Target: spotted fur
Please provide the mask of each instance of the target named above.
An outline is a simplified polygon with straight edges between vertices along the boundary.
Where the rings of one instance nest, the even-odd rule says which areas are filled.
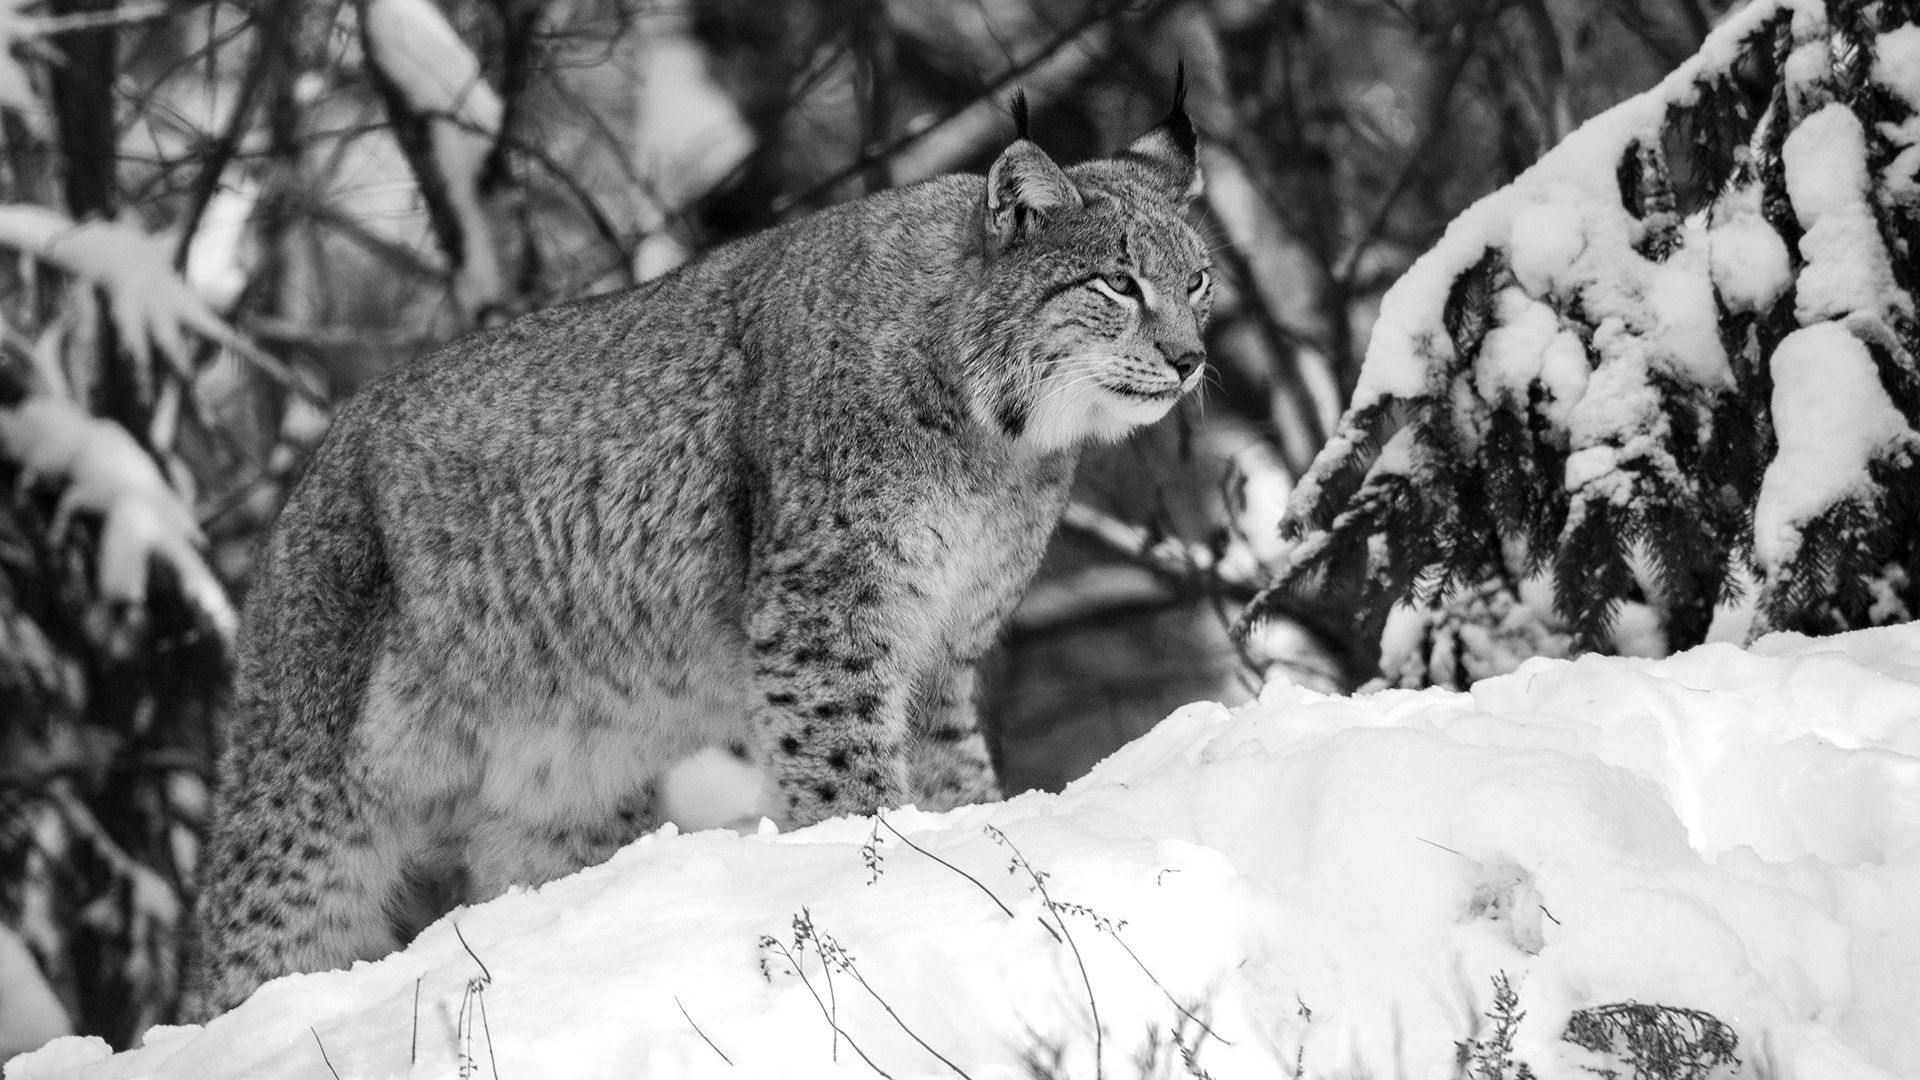
[[[235,1005],[266,978],[383,954],[444,908],[590,865],[659,823],[652,793],[664,769],[703,746],[747,743],[773,782],[776,814],[791,827],[907,801],[942,808],[998,795],[971,701],[972,671],[1028,583],[1065,500],[1079,447],[1157,420],[1200,378],[1208,253],[1181,213],[1197,186],[1190,127],[1180,113],[1119,155],[1063,170],[1022,137],[985,177],[949,176],[841,206],[717,249],[653,285],[554,308],[461,342],[372,384],[344,408],[269,539],[244,612],[237,683],[197,918],[200,945],[189,1015],[202,1018]]]

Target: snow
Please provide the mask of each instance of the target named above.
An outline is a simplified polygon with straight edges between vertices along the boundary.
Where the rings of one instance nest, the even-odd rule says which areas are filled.
[[[504,296],[505,289],[488,215],[479,198],[478,181],[500,131],[505,106],[481,76],[479,62],[432,0],[365,0],[362,15],[369,57],[396,86],[415,112],[431,116],[431,150],[464,239],[463,257],[455,282],[455,293],[464,310],[474,312]]]
[[[190,375],[186,331],[193,331],[210,340],[239,350],[246,347],[172,266],[175,239],[163,234],[149,234],[129,222],[89,220],[78,224],[54,210],[28,204],[0,205],[0,244],[30,252],[107,291],[111,316],[123,344],[134,356],[140,376],[150,381],[149,364],[156,350],[184,375]]]
[[[1494,304],[1499,324],[1487,333],[1475,363],[1475,382],[1481,396],[1492,401],[1514,402],[1523,412],[1528,403],[1530,387],[1541,375],[1547,351],[1560,330],[1558,317],[1550,306],[1532,298],[1522,289],[1511,288],[1501,291]]]
[[[1569,455],[1563,473],[1565,486],[1570,491],[1577,491],[1586,486],[1614,474],[1618,463],[1619,453],[1611,446],[1600,445],[1585,447]]]
[[[72,1028],[63,1008],[43,977],[30,950],[19,934],[6,925],[0,925],[0,1060],[40,1047],[52,1039],[70,1035]]]
[[[246,250],[249,221],[258,201],[260,189],[258,181],[247,178],[230,187],[222,187],[210,199],[199,227],[189,242],[183,275],[196,292],[217,307],[229,307],[240,297],[247,280]]]
[[[1485,197],[1454,219],[1440,242],[1416,262],[1385,296],[1353,398],[1353,409],[1363,409],[1387,397],[1412,398],[1427,392],[1430,365],[1452,358],[1452,348],[1440,320],[1446,298],[1456,279],[1492,248],[1503,250],[1520,285],[1535,298],[1580,296],[1597,318],[1611,311],[1624,315],[1659,294],[1652,265],[1627,246],[1645,228],[1622,209],[1615,174],[1621,156],[1633,141],[1655,139],[1668,103],[1690,99],[1695,81],[1732,61],[1734,45],[1786,4],[1761,0],[1732,15],[1716,29],[1699,53],[1671,73],[1660,85],[1591,119],[1509,185]],[[1678,330],[1693,336],[1693,322],[1712,320],[1710,305]],[[1691,274],[1706,271],[1705,250],[1693,256]],[[1673,363],[1685,365],[1692,354],[1677,348],[1668,351]],[[1706,377],[1718,378],[1708,354]],[[1649,326],[1659,327],[1659,317],[1642,317]]]
[[[633,159],[643,182],[634,191],[637,224],[645,233],[634,255],[634,275],[642,281],[656,278],[684,262],[691,252],[669,228],[671,219],[722,182],[744,161],[754,147],[754,135],[731,97],[713,80],[705,48],[692,32],[692,16],[683,0],[653,4],[635,33]]]
[[[31,77],[13,54],[13,46],[21,40],[40,36],[42,29],[35,18],[22,15],[19,9],[26,5],[24,0],[0,0],[0,106],[14,111],[27,121],[36,134],[44,135],[47,127],[45,109],[33,89]]]
[[[1876,38],[1874,64],[1871,73],[1873,80],[1893,90],[1912,108],[1920,109],[1920,26],[1905,24]]]
[[[1230,453],[1235,475],[1242,479],[1242,507],[1238,517],[1234,544],[1223,561],[1223,572],[1239,572],[1243,580],[1253,580],[1269,566],[1283,558],[1291,542],[1282,538],[1281,525],[1295,480],[1274,446],[1266,438],[1248,438]],[[1232,561],[1239,551],[1245,551],[1255,565],[1247,566]]]
[[[1765,312],[1793,282],[1789,253],[1783,240],[1761,215],[1761,185],[1749,184],[1728,192],[1715,204],[1713,224],[1709,232],[1712,284],[1730,311]]]
[[[1657,87],[1590,120],[1510,184],[1469,207],[1384,297],[1347,418],[1294,490],[1294,520],[1327,520],[1324,481],[1348,467],[1392,401],[1410,401],[1424,418],[1451,407],[1454,430],[1471,433],[1490,409],[1520,407],[1549,421],[1546,437],[1569,452],[1561,482],[1575,496],[1569,520],[1581,522],[1589,505],[1631,501],[1650,482],[1681,490],[1690,485],[1667,446],[1677,434],[1662,400],[1693,407],[1702,438],[1711,438],[1711,403],[1735,384],[1720,333],[1720,311],[1763,314],[1791,292],[1803,328],[1833,321],[1861,340],[1899,349],[1893,327],[1913,315],[1911,299],[1898,286],[1870,197],[1876,181],[1900,204],[1920,203],[1920,117],[1879,126],[1896,151],[1877,179],[1869,170],[1868,135],[1856,113],[1835,100],[1830,31],[1823,5],[1815,0],[1757,0],[1724,20],[1698,52]],[[1700,86],[1734,64],[1741,42],[1783,11],[1790,13],[1795,44],[1784,73],[1794,100],[1781,154],[1788,197],[1799,222],[1798,259],[1762,214],[1760,185],[1743,174],[1704,212],[1679,222],[1636,219],[1622,203],[1616,176],[1631,147],[1660,146],[1669,109],[1697,101]],[[1774,363],[1805,396],[1775,391],[1775,408],[1793,413],[1780,422],[1785,444],[1760,512],[1762,560],[1771,567],[1795,548],[1800,524],[1861,482],[1860,469],[1899,430],[1885,394],[1861,376],[1860,348],[1835,342],[1832,328],[1798,339],[1801,349],[1846,350],[1833,385],[1815,386],[1808,353],[1792,350]],[[1472,360],[1471,382],[1454,377],[1461,360],[1443,321],[1449,295],[1466,272],[1492,257],[1493,323]],[[1920,107],[1920,26],[1879,35],[1872,74],[1896,95]],[[1865,392],[1861,423],[1848,429],[1836,385]],[[1674,230],[1659,259],[1639,251],[1655,226]],[[1844,470],[1826,478],[1811,474],[1822,466]]]
[[[1790,31],[1794,43],[1783,69],[1791,117],[1800,117],[1831,94],[1832,54],[1829,42],[1831,32],[1823,6],[1815,0],[1795,0],[1786,6],[1793,10]]]
[[[1364,689],[1438,686],[1454,688],[1463,674],[1467,683],[1513,672],[1532,657],[1564,658],[1575,654],[1573,635],[1554,608],[1551,576],[1539,574],[1520,580],[1513,591],[1499,580],[1456,592],[1431,606],[1400,603],[1390,609],[1381,637],[1380,678]],[[1615,655],[1660,658],[1670,651],[1659,613],[1643,602],[1621,603],[1613,620],[1610,651]],[[1720,635],[1708,635],[1710,641],[1743,640],[1745,628],[1732,608],[1716,611],[1728,617]],[[1605,452],[1606,447],[1581,453]]]
[[[1632,145],[1657,146],[1669,107],[1693,101],[1697,83],[1733,61],[1737,44],[1785,6],[1803,21],[1819,17],[1812,4],[1759,0],[1726,19],[1699,52],[1655,88],[1594,117],[1507,186],[1486,196],[1455,218],[1438,244],[1418,260],[1384,297],[1347,417],[1367,419],[1384,402],[1438,397],[1457,358],[1443,319],[1449,294],[1461,276],[1492,252],[1502,258],[1516,286],[1496,301],[1496,321],[1474,362],[1474,387],[1487,404],[1527,403],[1533,385],[1548,391],[1541,408],[1566,434],[1569,451],[1613,449],[1612,457],[1589,453],[1580,465],[1643,463],[1669,435],[1651,380],[1666,378],[1713,394],[1733,386],[1732,372],[1719,334],[1715,286],[1727,288],[1729,307],[1753,309],[1778,296],[1791,282],[1787,252],[1752,205],[1728,202],[1713,228],[1700,216],[1679,225],[1676,248],[1657,261],[1636,250],[1655,223],[1636,219],[1622,204],[1616,170]],[[1307,512],[1322,491],[1323,471],[1335,469],[1367,433],[1342,426],[1294,493],[1295,512]],[[1585,473],[1565,478],[1568,488],[1611,500],[1631,493],[1632,479]],[[1575,310],[1593,328],[1590,351],[1562,316]],[[1847,214],[1833,214],[1829,232],[1846,228]],[[1670,471],[1673,465],[1661,455],[1651,468]],[[1484,407],[1467,400],[1465,413]]]
[[[1458,689],[1463,675],[1465,684],[1512,672],[1533,656],[1565,657],[1572,653],[1571,635],[1553,611],[1551,584],[1540,576],[1521,581],[1516,594],[1497,581],[1457,592],[1434,606],[1394,605],[1381,636],[1380,679],[1367,688],[1439,686]]]
[[[789,834],[657,831],[598,867],[452,914],[399,954],[343,972],[284,977],[206,1028],[155,1029],[143,1048],[109,1058],[100,1043],[66,1039],[9,1063],[6,1080],[325,1076],[321,1050],[341,1077],[456,1076],[462,1000],[479,995],[470,1061],[475,1076],[537,1077],[872,1076],[860,1053],[897,1079],[953,1075],[905,1029],[976,1079],[1023,1076],[1022,1051],[1063,1054],[1062,1075],[1096,1075],[1090,997],[1100,1016],[1105,1070],[1120,1078],[1151,1030],[1178,1031],[1214,1077],[1359,1076],[1454,1077],[1455,1041],[1485,1036],[1495,974],[1510,979],[1524,1011],[1512,1047],[1543,1079],[1583,1077],[1606,1061],[1558,1038],[1574,1010],[1631,1000],[1705,1010],[1732,1027],[1747,1074],[1806,1080],[1920,1075],[1920,803],[1920,627],[1900,626],[1823,639],[1771,635],[1750,650],[1711,644],[1668,659],[1535,659],[1464,694],[1431,689],[1329,697],[1277,679],[1247,706],[1188,705],[1065,790],[934,815],[903,808],[875,822],[845,818]],[[828,983],[812,944],[791,963],[796,917],[851,958]],[[1180,1017],[1172,998],[1204,1020],[1212,1036]],[[1040,872],[1051,910],[1019,861]]]
[[[1414,454],[1416,447],[1415,431],[1411,428],[1402,428],[1384,444],[1369,471],[1369,478],[1389,475],[1409,476],[1414,474]]]
[[[1871,490],[1867,464],[1911,446],[1914,436],[1880,384],[1876,364],[1860,340],[1838,323],[1826,322],[1795,330],[1777,346],[1770,363],[1773,381],[1772,410],[1779,450],[1765,473],[1754,513],[1754,547],[1763,568],[1783,568],[1799,550],[1801,527],[1841,500]]]
[[[1509,256],[1514,274],[1530,295],[1544,296],[1566,285],[1566,276],[1587,244],[1582,215],[1578,208],[1583,193],[1579,187],[1556,185],[1550,200],[1522,207],[1514,213],[1511,231]]]
[[[1801,31],[1798,13],[1795,20],[1794,33],[1797,43],[1789,54],[1783,69],[1783,77],[1787,85],[1790,113],[1798,115],[1815,105],[1825,93],[1832,73],[1832,53],[1828,42],[1823,36],[1805,37]]]
[[[24,491],[42,479],[66,480],[51,528],[58,537],[75,512],[88,511],[104,517],[98,562],[98,586],[104,597],[137,603],[145,600],[150,559],[158,556],[174,568],[186,598],[197,606],[217,631],[230,639],[238,621],[224,590],[199,554],[206,541],[190,508],[167,483],[153,460],[117,422],[91,416],[74,401],[48,394],[29,397],[13,408],[0,408],[0,449],[20,465],[18,488]]]
[[[753,148],[754,135],[725,91],[717,85],[709,71],[706,53],[691,31],[691,17],[677,2],[650,14],[641,42],[641,79],[635,88],[636,157],[664,209],[676,210],[701,197],[735,169]]]
[[[1325,553],[1362,530],[1390,529],[1373,488],[1362,487],[1345,508],[1329,504],[1330,478],[1350,478],[1376,436],[1391,424],[1411,425],[1450,450],[1449,469],[1499,469],[1475,455],[1496,409],[1520,413],[1533,440],[1566,454],[1558,481],[1569,497],[1555,557],[1564,572],[1596,550],[1589,528],[1601,520],[1627,523],[1631,541],[1664,542],[1650,500],[1670,510],[1712,496],[1690,464],[1701,450],[1736,433],[1715,430],[1726,408],[1744,406],[1727,348],[1769,350],[1776,334],[1775,309],[1790,299],[1799,330],[1768,364],[1781,376],[1769,408],[1780,442],[1753,517],[1765,611],[1798,602],[1810,577],[1791,568],[1807,524],[1845,498],[1876,496],[1867,468],[1875,459],[1909,466],[1916,443],[1875,374],[1888,355],[1905,364],[1900,327],[1911,324],[1915,302],[1898,280],[1882,221],[1920,205],[1920,114],[1866,128],[1856,62],[1872,53],[1873,75],[1895,97],[1920,105],[1920,26],[1843,47],[1820,0],[1756,0],[1723,20],[1696,54],[1656,87],[1593,118],[1511,183],[1472,205],[1384,296],[1349,412],[1295,488],[1287,527],[1301,537],[1284,571],[1292,582],[1326,566]],[[1686,192],[1622,192],[1622,177],[1659,180],[1664,147],[1708,119],[1692,107],[1725,114],[1724,93],[1744,82],[1740,60],[1766,57],[1771,28],[1788,16],[1794,42],[1783,73],[1790,104],[1756,118],[1743,147],[1695,141],[1695,152],[1726,152],[1727,182],[1703,208]],[[1766,156],[1777,137],[1787,205],[1797,222],[1795,252],[1763,212]],[[1454,472],[1427,470],[1415,479],[1448,486]],[[1559,505],[1544,501],[1526,508],[1558,515]],[[1885,588],[1875,609],[1896,611]],[[1475,315],[1447,326],[1449,310]],[[1499,528],[1519,531],[1518,511]]]
[[[1683,230],[1681,247],[1664,261],[1647,268],[1644,277],[1634,285],[1644,289],[1644,303],[1653,323],[1650,331],[1642,331],[1655,343],[1661,367],[1697,386],[1731,388],[1735,381],[1721,340],[1711,277],[1711,238],[1701,223],[1693,220]]]
[[[1797,279],[1796,317],[1803,326],[1858,310],[1877,315],[1892,306],[1910,310],[1911,302],[1895,286],[1891,265],[1867,197],[1871,183],[1866,164],[1865,134],[1859,120],[1847,106],[1835,102],[1807,117],[1787,137],[1781,152],[1788,193],[1804,232],[1799,245],[1806,262]]]

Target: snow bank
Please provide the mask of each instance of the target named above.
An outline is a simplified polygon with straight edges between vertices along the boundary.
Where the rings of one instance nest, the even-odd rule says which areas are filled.
[[[1920,1076],[1920,653],[1920,626],[1814,640],[1776,634],[1752,648],[1712,644],[1666,660],[1535,660],[1468,693],[1394,691],[1331,698],[1278,682],[1238,711],[1204,703],[1184,708],[1066,790],[938,815],[902,810],[886,818],[925,853],[883,831],[869,858],[873,822],[844,819],[787,835],[653,834],[597,868],[442,919],[404,953],[350,971],[282,978],[209,1027],[157,1030],[143,1049],[107,1059],[103,1046],[69,1038],[10,1063],[6,1080],[327,1076],[320,1050],[342,1078],[460,1075],[460,1033],[469,1032],[473,1075],[534,1078],[874,1075],[861,1054],[895,1078],[954,1075],[904,1029],[975,1078],[1024,1076],[1021,1053],[1063,1062],[1056,1075],[1095,1076],[1092,1005],[1098,1008],[1106,1075],[1136,1077],[1135,1052],[1175,1029],[1213,1077],[1341,1076],[1454,1077],[1457,1041],[1491,1038],[1492,977],[1504,971],[1524,1011],[1511,1046],[1542,1077],[1585,1077],[1608,1062],[1559,1038],[1574,1011],[1629,1001],[1706,1010],[1738,1034],[1741,1074],[1792,1080]],[[795,968],[763,935],[792,950],[795,917],[853,957],[829,984],[810,945]],[[1007,872],[1016,852],[1044,877],[1053,916],[1025,872]],[[1212,1036],[1179,1015],[1169,995],[1206,1021]],[[474,985],[485,1013],[461,1022]],[[1057,919],[1072,940],[1056,942],[1040,918]]]

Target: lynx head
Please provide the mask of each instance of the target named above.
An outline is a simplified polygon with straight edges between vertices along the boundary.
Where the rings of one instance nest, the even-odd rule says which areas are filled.
[[[1182,215],[1201,189],[1194,132],[1182,106],[1183,88],[1177,83],[1174,108],[1165,121],[1117,155],[1062,169],[1026,136],[1026,101],[1017,95],[1013,107],[1020,137],[995,161],[988,175],[982,216],[983,276],[976,312],[982,312],[974,386],[976,409],[1010,435],[1041,450],[1070,447],[1091,439],[1114,440],[1165,415],[1202,378],[1204,329],[1213,299],[1208,248]]]

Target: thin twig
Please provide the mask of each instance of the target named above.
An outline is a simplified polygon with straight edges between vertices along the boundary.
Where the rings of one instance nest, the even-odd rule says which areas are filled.
[[[676,995],[674,1001],[684,1017],[693,1029],[714,1051],[718,1055],[730,1066],[734,1065],[730,1058],[705,1034],[684,1007]]]
[[[483,1035],[486,1040],[492,1074],[495,1080],[499,1080],[500,1075],[498,1070],[494,1047],[491,1040],[490,1027],[484,1002],[484,993],[477,993],[476,998],[482,1025]]]
[[[243,506],[253,498],[255,493],[268,483],[280,479],[281,473],[267,465],[260,465],[251,469],[242,481],[237,484],[217,501],[208,506],[196,516],[203,531]]]
[[[964,1080],[973,1080],[967,1073],[923,1039],[901,1019],[888,1002],[873,989],[842,950],[843,962],[843,970],[850,974],[887,1013],[902,1030],[921,1046]]]
[[[318,1046],[324,1062],[335,1080],[340,1080],[340,1074],[332,1065],[322,1042],[315,1028],[310,1025],[310,1030]]]
[[[208,339],[230,350],[238,357],[290,391],[325,409],[332,405],[325,396],[311,387],[282,361],[229,327],[224,327],[221,333],[205,333]]]
[[[452,270],[434,263],[414,249],[378,235],[357,219],[320,200],[307,198],[290,207],[290,211],[303,212],[310,221],[326,226],[364,250],[384,260],[399,270],[444,286],[451,280]]]
[[[1147,531],[1081,503],[1069,503],[1061,522],[1061,528],[1098,543],[1174,588],[1179,599],[1197,594],[1246,605],[1231,636],[1244,637],[1241,626],[1252,626],[1247,612],[1254,612],[1257,619],[1285,618],[1300,627],[1334,658],[1346,683],[1357,686],[1372,675],[1370,668],[1359,663],[1350,632],[1342,624],[1343,612],[1321,609],[1290,595],[1261,590],[1256,585],[1225,576],[1208,548],[1167,537],[1155,544]]]
[[[475,1071],[471,1050],[472,1034],[473,1000],[481,985],[477,976],[467,981],[456,1020],[456,1051],[458,1062],[457,1075],[460,1080],[471,1080]]]
[[[1026,872],[1040,896],[1047,911],[1053,915],[1059,931],[1055,936],[1057,940],[1064,940],[1074,955],[1086,992],[1091,1014],[1095,1038],[1096,1068],[1096,1080],[1104,1078],[1103,1045],[1104,1038],[1093,988],[1080,951],[1060,914],[1060,908],[1045,889],[1043,875],[1033,869],[1022,853],[1002,831],[990,824],[984,828],[993,838],[1011,851],[1016,865]]]
[[[1190,590],[1198,583],[1231,600],[1244,603],[1259,591],[1255,583],[1227,576],[1212,551],[1201,545],[1166,536],[1157,542],[1148,531],[1080,502],[1070,502],[1062,516],[1061,527],[1094,541],[1181,590]]]
[[[433,348],[445,343],[445,336],[408,333],[400,330],[385,331],[356,327],[305,324],[291,319],[252,312],[238,315],[239,323],[249,335],[258,340],[318,350],[416,350]]]
[[[767,935],[763,935],[761,940],[762,948],[770,947],[778,950],[792,966],[792,973],[799,977],[803,985],[814,999],[836,1035],[836,1043],[839,1036],[844,1036],[849,1044],[872,1069],[887,1080],[893,1080],[892,1076],[880,1067],[862,1050],[851,1036],[839,1027],[837,1020],[804,973],[802,966],[785,944]]]
[[[1009,919],[1017,918],[1007,905],[1003,902],[977,878],[916,844],[884,820],[882,813],[876,812],[875,817],[877,822],[913,850],[936,862],[971,882],[1001,909]]]
[[[14,33],[50,36],[86,30],[120,26],[161,17],[167,13],[165,3],[154,2],[129,6],[115,10],[32,17],[21,21],[27,24],[20,27]]]
[[[1154,975],[1120,936],[1117,930],[1108,928],[1106,932],[1127,954],[1154,985],[1161,990],[1168,1000],[1178,1011],[1196,1024],[1207,1034],[1223,1045],[1232,1046],[1233,1044],[1219,1035],[1203,1020],[1180,1003]]]
[[[1377,240],[1392,210],[1411,183],[1415,173],[1430,160],[1433,145],[1448,126],[1447,108],[1458,82],[1476,53],[1480,31],[1490,12],[1499,6],[1497,0],[1488,0],[1468,23],[1460,52],[1442,79],[1438,93],[1433,98],[1433,119],[1418,144],[1409,155],[1400,173],[1351,250],[1331,276],[1338,282],[1350,281],[1363,256]]]
[[[1300,345],[1301,335],[1284,325],[1268,303],[1266,295],[1259,287],[1259,277],[1246,253],[1230,240],[1217,246],[1214,250],[1245,287],[1242,301],[1257,331],[1265,343],[1272,358],[1270,369],[1283,390],[1294,404],[1295,420],[1303,430],[1298,445],[1315,448],[1324,444],[1327,437],[1319,406],[1307,384],[1301,368]],[[1281,440],[1280,449],[1294,478],[1304,474],[1311,461],[1311,453],[1302,461],[1293,450],[1296,440]],[[1209,202],[1204,209],[1211,219],[1220,220],[1218,213]]]
[[[1044,904],[1053,914],[1059,930],[1073,954],[1087,994],[1096,1044],[1096,1080],[1104,1077],[1103,1046],[1103,1032],[1097,1009],[1097,1003],[1081,952],[1046,890],[1042,878],[1026,865],[1023,856],[1020,861],[1034,881],[1036,890],[1040,893]]]
[[[412,1034],[410,1042],[410,1052],[409,1059],[410,1067],[417,1062],[418,1018],[421,985],[424,975],[416,978],[412,1020]]]
[[[491,980],[490,971],[467,942],[457,923],[453,923],[453,928],[456,936],[470,957],[474,959],[476,963],[481,969],[483,981],[490,984]]]
[[[537,164],[568,191],[579,205],[602,240],[620,256],[622,271],[629,285],[636,283],[633,274],[633,238],[623,238],[620,231],[594,194],[567,169],[541,146],[506,133],[494,133],[464,117],[442,110],[424,110],[416,115],[431,120],[442,120],[466,131],[493,138],[498,146],[522,155]]]
[[[1059,51],[1078,40],[1085,31],[1131,7],[1140,7],[1134,0],[1119,0],[1111,3],[1097,4],[1058,34],[1030,57],[1008,69],[986,86],[971,100],[955,107],[924,126],[907,132],[879,147],[859,153],[852,161],[785,203],[792,207],[807,207],[848,180],[877,164],[885,162],[909,146],[919,142],[949,124],[981,102],[993,99],[1050,59]],[[1157,9],[1158,3],[1147,6]]]
[[[192,241],[219,186],[220,179],[238,151],[252,117],[268,72],[273,51],[272,38],[283,30],[277,17],[272,24],[261,28],[227,126],[208,154],[191,188],[173,259],[175,271],[184,271]],[[290,3],[269,6],[276,14],[291,9]]]

